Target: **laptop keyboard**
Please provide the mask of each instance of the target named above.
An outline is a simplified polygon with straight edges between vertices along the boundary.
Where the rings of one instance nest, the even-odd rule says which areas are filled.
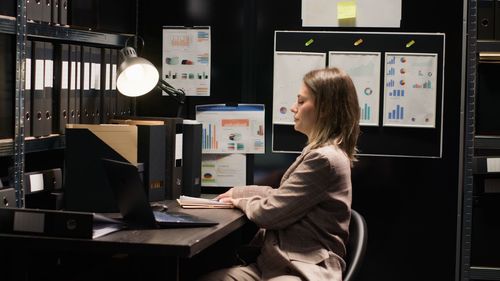
[[[176,222],[191,221],[189,215],[182,214],[176,213],[177,214],[171,213],[160,212],[158,211],[154,211],[154,216],[157,222]]]

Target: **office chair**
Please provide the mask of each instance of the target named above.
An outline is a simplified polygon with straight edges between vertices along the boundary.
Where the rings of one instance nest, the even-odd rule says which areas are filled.
[[[347,245],[347,254],[345,259],[346,263],[346,269],[343,275],[343,281],[353,281],[361,266],[366,252],[367,244],[367,225],[365,220],[363,216],[353,209],[351,209],[351,219],[349,227],[349,239]]]

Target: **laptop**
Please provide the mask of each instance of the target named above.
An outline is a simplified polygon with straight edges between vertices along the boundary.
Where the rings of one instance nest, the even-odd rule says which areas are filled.
[[[117,204],[124,221],[133,227],[144,228],[168,228],[191,227],[213,226],[219,223],[207,219],[184,213],[170,211],[166,212],[154,211],[151,206],[147,198],[139,172],[136,166],[127,162],[106,159],[102,159],[103,166],[108,179],[108,181]]]

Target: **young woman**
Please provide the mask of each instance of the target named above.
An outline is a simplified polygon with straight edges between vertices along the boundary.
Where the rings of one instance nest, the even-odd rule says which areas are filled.
[[[351,166],[355,160],[356,144],[359,133],[360,110],[354,85],[349,76],[338,68],[327,68],[312,71],[306,74],[296,101],[291,110],[294,114],[294,129],[308,136],[308,143],[296,160],[285,173],[277,190],[267,186],[237,186],[216,197],[221,201],[230,202],[243,211],[251,221],[261,228],[254,241],[260,241],[262,246],[256,263],[219,270],[204,276],[201,280],[286,280],[341,281],[345,264],[344,259],[350,219],[351,193]]]

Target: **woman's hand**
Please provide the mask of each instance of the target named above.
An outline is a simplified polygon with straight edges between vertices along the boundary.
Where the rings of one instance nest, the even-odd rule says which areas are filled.
[[[228,203],[232,203],[232,193],[233,189],[232,188],[230,189],[224,193],[221,194],[215,197],[214,199],[219,201],[221,202]]]

